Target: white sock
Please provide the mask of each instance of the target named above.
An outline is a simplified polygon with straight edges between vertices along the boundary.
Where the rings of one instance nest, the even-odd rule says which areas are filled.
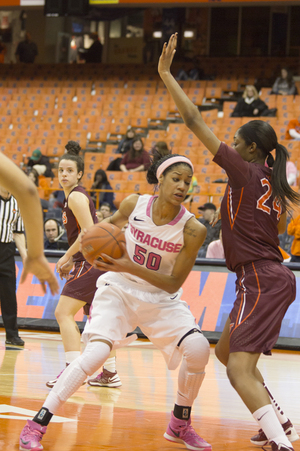
[[[115,371],[116,373],[116,358],[115,356],[113,357],[109,357],[104,364],[103,367],[107,370],[114,373]]]
[[[257,422],[260,428],[263,430],[269,441],[273,440],[276,444],[281,443],[291,448],[291,444],[285,434],[281,425],[271,404],[267,404],[254,412],[253,415],[254,418]]]
[[[66,362],[67,365],[73,362],[76,358],[80,356],[81,352],[79,351],[67,351],[69,352],[65,352],[65,356]]]
[[[265,382],[263,384],[268,393],[269,396],[274,410],[277,416],[277,417],[281,424],[285,424],[288,420],[288,419],[283,411],[274,398],[268,388]]]

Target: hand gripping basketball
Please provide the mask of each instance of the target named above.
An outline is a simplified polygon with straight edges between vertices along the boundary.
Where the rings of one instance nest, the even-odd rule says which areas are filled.
[[[114,259],[119,259],[123,254],[122,244],[125,244],[125,237],[123,232],[116,226],[110,223],[105,223],[101,222],[90,227],[83,236],[81,242],[82,253],[85,259],[91,264],[93,264],[94,260],[99,259],[106,261],[102,254],[106,254]]]

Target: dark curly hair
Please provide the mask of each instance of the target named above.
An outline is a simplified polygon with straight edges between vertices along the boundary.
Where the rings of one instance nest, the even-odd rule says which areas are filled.
[[[157,185],[159,183],[156,175],[158,167],[167,160],[171,158],[178,157],[182,157],[182,155],[176,154],[169,154],[158,160],[154,158],[151,165],[148,170],[147,173],[146,177],[149,184],[153,184]],[[163,173],[163,175],[165,175],[171,170],[175,167],[179,165],[184,164],[190,168],[191,169],[192,169],[190,165],[188,163],[182,162],[177,162],[173,164],[172,164],[168,167],[167,167]],[[187,160],[189,160],[188,157]]]

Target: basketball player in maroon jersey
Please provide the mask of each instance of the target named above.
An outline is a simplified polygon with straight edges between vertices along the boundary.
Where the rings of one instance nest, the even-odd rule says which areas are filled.
[[[295,429],[271,395],[257,367],[257,363],[261,353],[270,354],[278,338],[281,324],[286,311],[295,298],[295,278],[292,272],[281,264],[282,258],[279,248],[278,232],[282,233],[286,227],[286,210],[290,202],[299,204],[300,196],[289,187],[286,177],[286,165],[288,154],[286,148],[278,143],[276,133],[268,123],[256,120],[249,122],[237,130],[232,148],[219,140],[205,123],[198,109],[185,94],[171,74],[170,68],[176,49],[178,34],[174,34],[163,48],[158,67],[159,74],[173,98],[186,125],[199,139],[214,156],[214,162],[226,170],[229,180],[221,206],[223,242],[227,267],[237,274],[237,297],[220,339],[216,347],[216,355],[226,367],[229,380],[260,426],[259,434],[251,439],[252,443],[262,446],[269,444],[273,451],[293,451],[291,442],[299,438]],[[270,152],[276,150],[275,160]]]
[[[83,307],[85,314],[89,315],[89,308],[96,290],[96,281],[102,273],[87,262],[79,250],[79,236],[82,229],[87,229],[98,222],[94,203],[83,187],[79,186],[79,182],[83,175],[84,169],[84,163],[79,154],[81,148],[77,142],[69,141],[66,146],[66,153],[59,159],[58,176],[65,195],[65,202],[63,210],[63,223],[67,232],[68,242],[70,247],[57,263],[56,268],[61,278],[67,279],[62,291],[55,313],[59,325],[65,352],[67,366],[80,355],[81,341],[80,332],[74,318],[77,312]],[[115,369],[115,355],[111,355],[106,363],[106,367],[90,385],[99,386],[117,387],[122,385]],[[58,377],[45,384],[51,389],[57,381]]]

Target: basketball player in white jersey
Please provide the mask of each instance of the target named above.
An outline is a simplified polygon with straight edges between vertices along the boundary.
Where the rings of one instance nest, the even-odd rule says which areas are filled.
[[[185,444],[189,450],[211,451],[211,446],[197,434],[191,425],[191,408],[203,381],[210,351],[208,342],[202,333],[187,305],[181,298],[182,291],[181,287],[193,267],[198,251],[206,236],[206,230],[182,204],[187,194],[193,174],[193,166],[188,158],[172,154],[154,162],[147,172],[148,183],[160,186],[158,196],[144,195],[131,195],[124,200],[115,214],[105,220],[121,228],[128,222],[126,233],[126,249],[123,256],[117,260],[108,257],[109,263],[95,262],[95,266],[106,273],[99,277],[91,314],[83,333],[86,348],[82,354],[66,368],[49,394],[42,408],[34,418],[28,421],[20,436],[20,450],[41,449],[40,441],[52,417],[62,405],[81,385],[88,375],[93,374],[107,359],[111,350],[123,345],[127,334],[138,326],[154,345],[161,350],[169,369],[174,369],[181,363],[179,372],[177,397],[171,419],[164,437],[169,441]]]

